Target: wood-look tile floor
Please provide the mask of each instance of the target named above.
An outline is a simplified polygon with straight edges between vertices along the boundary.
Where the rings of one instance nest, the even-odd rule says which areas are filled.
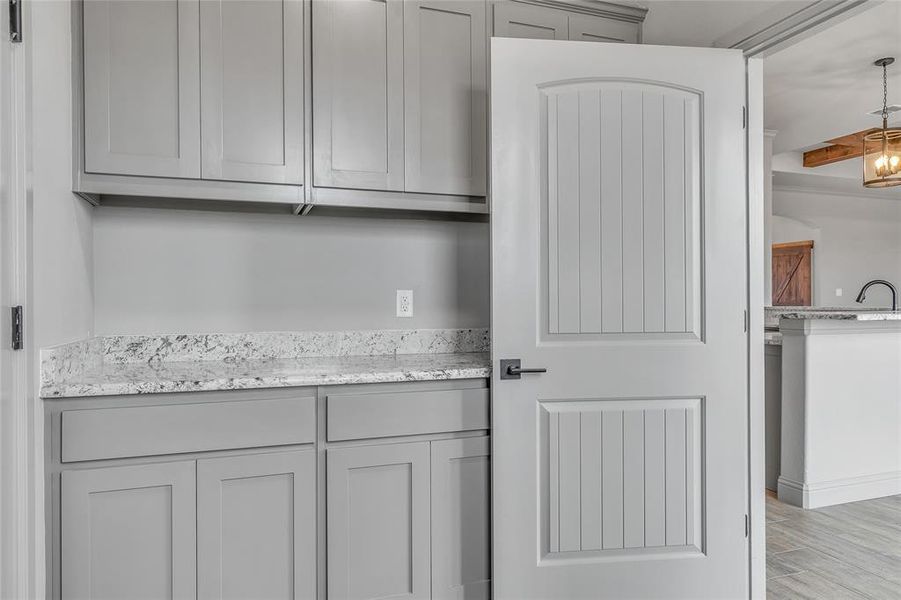
[[[829,600],[850,599],[901,600],[901,495],[810,510],[805,510],[780,502],[768,493],[766,502],[767,534],[767,600]]]

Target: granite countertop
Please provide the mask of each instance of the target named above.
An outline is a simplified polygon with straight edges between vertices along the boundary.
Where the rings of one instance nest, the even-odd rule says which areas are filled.
[[[490,377],[487,329],[466,329],[462,330],[412,330],[147,336],[112,336],[81,341],[42,351],[40,397],[58,398],[330,385],[481,378]]]
[[[780,318],[796,320],[813,319],[871,321],[886,321],[901,320],[901,310],[893,311],[887,308],[874,308],[858,309],[851,307],[809,307],[782,306],[778,307],[766,307],[765,312],[765,326],[778,326]]]

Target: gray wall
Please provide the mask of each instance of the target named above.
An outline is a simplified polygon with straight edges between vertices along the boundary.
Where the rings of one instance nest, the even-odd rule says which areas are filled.
[[[32,31],[31,56],[33,135],[32,159],[33,163],[33,253],[32,257],[34,349],[90,337],[93,324],[92,208],[72,193],[71,34],[70,3],[63,0],[31,3],[29,15]]]
[[[858,306],[854,300],[861,286],[868,280],[879,278],[888,280],[901,287],[901,200],[878,199],[864,196],[843,196],[783,190],[777,188],[774,193],[773,243],[813,239],[815,243],[813,254],[813,304],[821,306]],[[889,306],[890,294],[883,288],[874,288],[868,295],[866,306]],[[836,297],[836,288],[843,288],[842,297]]]
[[[487,327],[489,308],[489,260],[488,225],[484,223],[345,217],[266,215],[113,207],[100,207],[94,213],[95,328],[97,334],[406,328]],[[395,318],[396,289],[414,289],[414,318]]]

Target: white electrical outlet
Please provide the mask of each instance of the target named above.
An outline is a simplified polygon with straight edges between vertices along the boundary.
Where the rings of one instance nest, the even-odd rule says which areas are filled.
[[[396,317],[413,317],[413,290],[396,290]]]
[[[843,295],[843,291],[842,288],[837,288],[836,287],[835,292],[836,297],[840,297]]]

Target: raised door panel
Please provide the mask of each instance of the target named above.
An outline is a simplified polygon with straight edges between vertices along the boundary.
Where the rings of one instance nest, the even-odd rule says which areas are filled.
[[[62,598],[171,599],[193,600],[195,596],[195,462],[178,462],[67,471],[62,474],[61,525]]]
[[[449,2],[442,0],[417,0],[404,3],[404,40],[405,68],[404,72],[405,191],[414,192],[484,196],[486,187],[487,103],[487,65],[485,25],[486,6],[484,0]]]
[[[541,92],[542,175],[547,193],[542,195],[542,330],[547,339],[611,339],[617,337],[700,339],[703,306],[701,300],[701,97],[697,92],[637,81],[595,80],[545,87]]]
[[[425,599],[430,598],[429,549],[430,542],[429,489],[429,442],[334,449],[327,451],[327,489],[328,587],[330,600],[392,598]]]
[[[564,40],[568,39],[568,29],[567,14],[561,11],[509,1],[503,1],[494,5],[493,24],[494,36],[515,38],[534,39]]]
[[[303,5],[301,0],[201,0],[200,18],[202,117],[202,178],[207,179],[292,184],[303,183]]]
[[[582,41],[628,43],[638,43],[639,26],[635,23],[587,15],[568,15],[568,31],[569,39],[575,41]]]
[[[200,460],[197,466],[198,599],[205,600],[233,598],[301,599],[314,597],[316,592],[316,467],[314,450],[295,451]]]
[[[490,490],[491,469],[490,460],[490,441],[488,437],[450,440],[431,442],[431,476],[432,580],[432,600],[483,600],[490,597],[491,557]]]
[[[200,178],[199,0],[93,0],[83,4],[84,98],[84,135],[85,171],[92,173],[192,178]]]
[[[393,191],[404,191],[403,114],[403,16],[404,6],[402,0],[320,0],[313,3],[313,154],[314,184],[318,186]]]

